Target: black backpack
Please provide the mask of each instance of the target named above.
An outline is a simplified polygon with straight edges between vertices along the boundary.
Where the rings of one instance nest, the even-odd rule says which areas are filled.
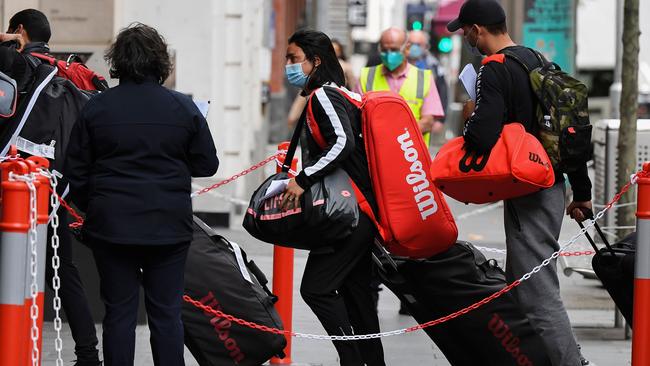
[[[24,92],[20,93],[15,113],[12,117],[0,120],[0,146],[2,150],[0,156],[5,156],[9,149],[10,145],[16,145],[22,154],[42,156],[50,160],[51,168],[62,171],[70,133],[84,105],[91,97],[90,93],[80,90],[70,81],[56,76],[57,72],[56,67],[45,64],[39,64],[33,72]]]

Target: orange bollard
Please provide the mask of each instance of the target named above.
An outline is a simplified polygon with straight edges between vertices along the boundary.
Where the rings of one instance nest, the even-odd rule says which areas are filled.
[[[635,261],[634,310],[633,314],[634,326],[632,348],[632,366],[645,366],[650,365],[650,312],[647,310],[650,309],[650,177],[643,177],[638,179],[637,215],[637,249]],[[650,174],[650,162],[645,162],[643,169],[647,174]]]
[[[9,180],[9,172],[21,175],[27,174],[31,171],[29,165],[23,161],[13,161],[0,164],[3,177],[0,187],[2,196],[2,218],[0,222],[0,365],[24,365],[30,354],[27,348],[30,342],[27,336],[24,305],[25,275],[28,266],[25,248],[28,242],[28,232],[30,228],[30,192],[27,183]]]
[[[283,323],[284,329],[291,332],[292,330],[293,283],[294,249],[278,246],[274,246],[273,265],[273,286],[272,284],[273,293],[277,295],[279,299],[275,306]],[[291,336],[286,335],[287,345],[284,351],[285,357],[281,359],[276,357],[272,358],[270,363],[276,365],[280,364],[284,365],[292,363],[291,356]],[[289,142],[285,142],[278,145],[278,150],[287,150],[289,146]],[[294,158],[291,164],[291,170],[296,171],[298,158]],[[278,159],[283,165],[286,156],[282,155]],[[280,172],[282,169],[279,165],[276,172]]]

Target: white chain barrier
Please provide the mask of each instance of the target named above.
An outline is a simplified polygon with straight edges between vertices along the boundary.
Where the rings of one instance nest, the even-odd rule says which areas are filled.
[[[53,306],[55,314],[54,321],[54,329],[56,333],[55,348],[57,355],[56,366],[63,366],[62,354],[63,342],[61,337],[62,323],[60,312],[62,307],[59,293],[60,287],[60,278],[59,274],[60,262],[60,258],[58,252],[60,242],[58,234],[59,218],[57,210],[60,205],[57,194],[50,194],[50,204],[52,209],[51,220],[52,231],[51,244],[53,251],[51,262],[53,270],[52,286],[54,293]],[[58,180],[56,173],[45,172],[41,173],[48,178],[53,192],[57,192]]]
[[[590,229],[595,226],[595,223],[603,217],[607,211],[613,207],[613,205],[607,205],[590,220],[583,228],[564,244],[560,244],[560,249],[554,253],[515,282],[523,283],[528,280],[533,276],[559,257],[561,253],[574,244]],[[397,330],[369,334],[357,335],[322,335],[295,332],[291,334],[295,337],[315,340],[334,341],[348,341],[374,339],[395,336],[422,329],[416,326]],[[503,202],[498,202],[458,216],[457,220],[463,220],[498,208],[502,206]],[[58,278],[58,258],[57,254],[58,244],[58,235],[56,240],[53,237],[52,244],[55,252],[56,262],[53,256],[53,268],[56,263],[55,274],[55,279],[53,279],[53,287],[55,287],[55,293],[58,297],[58,289],[56,286],[60,284]],[[60,318],[58,330],[55,319],[55,330],[57,330],[57,351],[59,355],[56,366],[63,365],[59,362],[62,345],[60,339]],[[237,201],[237,204],[249,204],[246,201],[228,197],[224,195],[216,194],[217,197],[223,198],[232,201]],[[488,252],[501,253],[505,253],[505,250],[493,248],[477,247]],[[34,216],[33,224],[35,237],[36,210],[35,212],[35,188],[34,191],[34,208],[32,213]],[[56,188],[56,178],[50,174],[51,184]],[[58,204],[55,194],[50,203],[54,206]],[[58,228],[58,215],[53,222]],[[38,350],[35,345],[36,359],[38,359]],[[33,297],[33,306],[36,305],[35,297]],[[636,179],[631,179],[632,184],[635,184]],[[58,318],[58,310],[56,308],[56,300],[55,302],[55,308]],[[35,282],[35,273],[33,273],[33,278]],[[38,339],[38,332],[36,332],[36,339]],[[33,245],[35,249],[35,239]],[[33,318],[33,324],[36,324]]]
[[[560,249],[554,253],[540,264],[524,275],[519,280],[519,282],[523,282],[529,279],[560,256],[560,253],[576,243],[591,227],[595,226],[596,221],[602,218],[609,208],[605,207],[604,209],[596,214],[593,220],[590,220],[588,224],[576,234],[566,243],[561,245]],[[317,340],[342,341],[362,340],[369,339],[381,338],[404,334],[410,331],[411,327],[392,331],[361,335],[341,336],[320,335],[300,333],[295,333],[295,337]]]
[[[508,287],[515,285],[515,282],[519,285],[529,279],[559,257],[566,249],[573,245],[590,229],[595,226],[596,222],[602,218],[608,210],[612,208],[614,203],[606,206],[599,212],[579,231],[569,240],[565,243],[560,245],[560,249],[554,252],[554,253],[516,281],[506,286],[503,291]],[[295,332],[290,333],[294,337],[314,340],[333,341],[348,341],[363,340],[390,337],[407,333],[422,329],[429,325],[419,325],[412,327],[384,332],[359,335],[346,335],[338,336],[311,334]],[[456,314],[462,314],[463,311],[475,305],[462,309],[443,318],[451,317]],[[634,184],[634,179],[630,181]]]

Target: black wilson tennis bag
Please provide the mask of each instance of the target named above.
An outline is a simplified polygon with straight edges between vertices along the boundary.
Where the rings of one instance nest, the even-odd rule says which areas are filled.
[[[348,237],[357,226],[359,219],[359,210],[356,196],[349,176],[341,169],[337,169],[320,180],[307,189],[301,197],[299,207],[287,210],[281,208],[283,194],[270,194],[269,189],[275,182],[289,179],[288,171],[290,167],[285,163],[282,171],[268,178],[253,194],[242,225],[251,235],[260,240],[269,243],[293,248],[310,250],[318,247],[330,245],[334,242]],[[297,124],[285,161],[291,163],[298,143],[300,132],[304,125],[304,121]]]
[[[198,218],[194,217],[194,236],[189,250],[185,272],[185,294],[203,304],[231,315],[269,327],[282,329],[282,323],[274,307],[277,297],[271,293],[267,287],[267,279],[252,260],[248,260],[244,251],[235,244],[220,236]],[[286,339],[281,335],[264,332],[239,325],[228,320],[203,311],[190,303],[184,302],[182,312],[185,336],[185,344],[201,366],[261,365],[274,355],[283,356],[283,350],[286,345]]]

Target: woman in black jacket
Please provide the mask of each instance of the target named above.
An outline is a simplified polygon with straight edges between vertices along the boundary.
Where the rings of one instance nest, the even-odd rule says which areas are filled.
[[[217,172],[218,164],[215,147],[206,121],[189,97],[161,86],[170,73],[172,67],[165,42],[155,29],[142,24],[136,24],[122,30],[106,55],[112,77],[120,79],[120,84],[94,97],[86,104],[71,134],[65,170],[70,185],[72,201],[87,214],[82,233],[92,249],[99,272],[102,298],[107,312],[103,322],[103,351],[106,365],[133,365],[139,286],[143,285],[155,365],[183,365],[183,330],[181,315],[185,260],[192,235],[191,177],[211,176]]]
[[[283,198],[285,208],[297,207],[301,194],[316,181],[337,168],[341,168],[347,173],[367,199],[372,207],[376,209],[361,132],[361,121],[360,112],[342,93],[358,100],[361,96],[344,89],[345,77],[329,38],[320,31],[300,30],[289,38],[286,56],[286,76],[291,84],[302,89],[304,95],[309,97],[314,118],[307,120],[307,158],[303,163],[303,170],[289,183]],[[317,316],[329,335],[344,335],[363,334],[379,332],[379,323],[370,289],[371,261],[371,250],[376,230],[368,217],[361,213],[359,225],[348,238],[337,243],[330,243],[324,248],[310,252],[301,284],[301,295]],[[342,365],[384,365],[383,348],[379,339],[355,341],[333,341]],[[304,112],[301,118],[307,118]]]

